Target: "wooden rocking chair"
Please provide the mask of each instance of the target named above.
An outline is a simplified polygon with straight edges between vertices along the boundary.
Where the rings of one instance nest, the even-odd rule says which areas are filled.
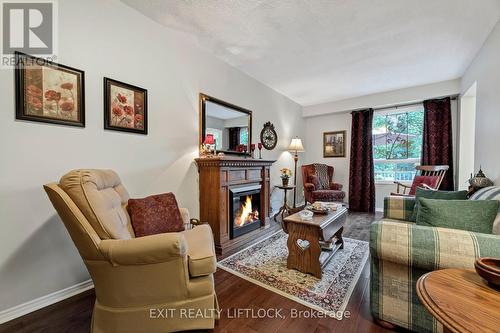
[[[415,184],[416,178],[414,180],[411,186],[409,186],[397,181],[393,182],[397,185],[397,189],[396,193],[391,193],[391,195],[407,196],[411,196],[415,195],[417,185],[428,189],[438,190],[440,186],[449,167],[448,165],[439,165],[437,166],[416,166],[416,170],[420,172],[420,176],[424,176],[437,177],[437,181],[434,187],[424,183]],[[405,191],[409,190],[408,195]]]

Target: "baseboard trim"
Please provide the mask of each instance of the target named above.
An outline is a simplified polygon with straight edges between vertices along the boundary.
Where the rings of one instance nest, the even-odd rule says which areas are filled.
[[[384,210],[383,208],[376,208],[375,211],[378,212],[382,212],[383,214]]]
[[[52,293],[21,304],[8,309],[0,311],[0,324],[7,322],[30,313],[61,301],[93,288],[94,286],[92,280],[91,279]]]

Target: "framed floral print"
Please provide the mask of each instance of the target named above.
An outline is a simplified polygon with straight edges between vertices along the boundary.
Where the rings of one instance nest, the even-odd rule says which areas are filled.
[[[84,72],[80,70],[52,62],[16,51],[15,56],[16,61],[15,72],[16,114],[16,119],[73,126],[85,127],[84,86]]]
[[[143,134],[147,135],[148,130],[147,117],[147,90],[139,87],[108,78],[104,78],[104,127],[105,129]]]
[[[346,157],[346,132],[344,129],[343,131],[325,132],[323,134],[323,155],[325,158],[332,157]]]

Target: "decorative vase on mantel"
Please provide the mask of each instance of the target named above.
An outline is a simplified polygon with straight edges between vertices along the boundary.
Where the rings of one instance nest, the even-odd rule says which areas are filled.
[[[282,179],[282,183],[284,187],[288,186],[289,182],[289,178],[287,177],[283,177]]]

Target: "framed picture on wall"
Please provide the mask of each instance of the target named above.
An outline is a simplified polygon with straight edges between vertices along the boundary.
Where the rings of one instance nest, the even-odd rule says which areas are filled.
[[[84,72],[80,70],[56,63],[50,62],[44,59],[31,56],[17,51],[14,56],[16,60],[15,75],[16,115],[16,119],[73,126],[85,127],[84,86]]]
[[[323,155],[325,158],[330,157],[346,157],[346,145],[345,141],[346,137],[346,130],[341,131],[325,132],[323,134]]]
[[[147,99],[147,90],[139,87],[105,77],[104,80],[104,129],[129,132],[147,135],[148,131],[148,125],[147,118],[148,114]]]

